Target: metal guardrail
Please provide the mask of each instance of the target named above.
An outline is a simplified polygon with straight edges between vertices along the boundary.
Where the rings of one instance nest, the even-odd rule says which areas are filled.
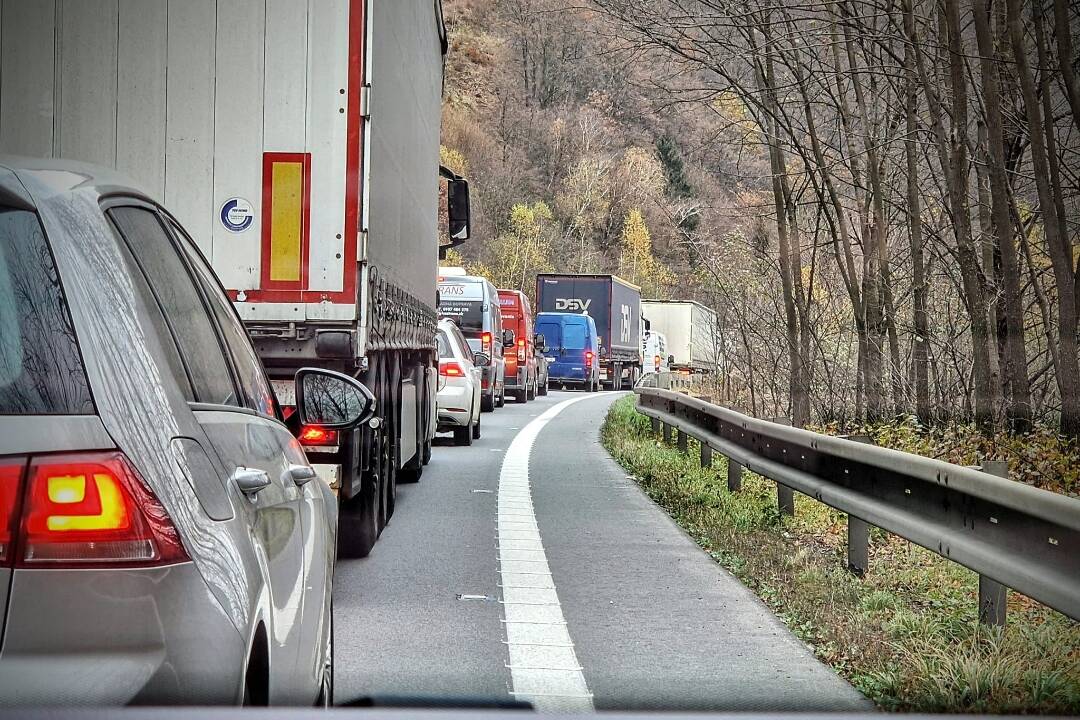
[[[728,489],[738,490],[743,467],[777,482],[780,512],[794,513],[793,490],[848,514],[848,567],[859,575],[867,569],[868,525],[878,526],[980,574],[980,620],[1000,625],[1005,619],[1006,588],[1011,588],[1080,621],[1080,500],[1032,487],[978,470],[838,437],[828,436],[748,416],[686,395],[656,388],[637,387],[638,411],[653,418],[653,429],[670,441],[672,430],[678,431],[677,445],[685,452],[687,435],[700,441],[702,464],[710,464],[713,450],[729,458]]]

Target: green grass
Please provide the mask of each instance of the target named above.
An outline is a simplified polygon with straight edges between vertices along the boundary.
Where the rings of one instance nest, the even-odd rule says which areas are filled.
[[[814,652],[882,708],[896,711],[1080,714],[1080,624],[1011,591],[1007,626],[1003,629],[984,628],[977,624],[977,575],[879,529],[871,533],[870,570],[861,580],[846,572],[846,516],[797,493],[795,518],[781,518],[776,509],[775,484],[759,476],[745,473],[740,493],[727,492],[725,459],[715,453],[713,469],[699,468],[697,444],[691,440],[687,456],[652,435],[648,418],[635,411],[633,396],[615,402],[601,431],[604,446],[639,483],[711,556],[759,595]]]

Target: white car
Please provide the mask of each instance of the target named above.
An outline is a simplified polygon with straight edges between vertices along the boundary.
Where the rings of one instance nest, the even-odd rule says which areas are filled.
[[[439,387],[437,396],[438,432],[453,431],[456,445],[471,445],[472,441],[480,438],[482,368],[490,364],[489,356],[483,353],[474,353],[460,330],[452,321],[445,319],[438,322],[437,341],[439,352]]]

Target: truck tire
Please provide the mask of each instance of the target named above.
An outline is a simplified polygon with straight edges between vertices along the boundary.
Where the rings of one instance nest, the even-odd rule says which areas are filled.
[[[454,436],[455,444],[459,446],[468,446],[472,444],[473,436],[473,432],[470,426],[454,428],[453,432]]]
[[[396,504],[396,496],[400,462],[400,438],[401,372],[398,357],[393,355],[390,361],[389,386],[387,390],[389,399],[388,407],[390,407],[388,427],[388,433],[390,457],[387,469],[386,486],[386,507],[384,527],[388,524],[394,512]]]
[[[422,367],[418,365],[413,368],[413,380],[419,379],[417,397],[418,406],[416,410],[416,450],[414,455],[398,473],[398,483],[416,483],[421,480],[423,473],[423,449],[426,442],[427,422],[425,409],[427,396]]]
[[[379,474],[378,468],[374,468],[363,474],[360,494],[350,499],[341,498],[339,502],[338,539],[338,558],[360,558],[367,557],[375,545],[379,534],[380,514],[379,501],[380,495],[378,486]],[[352,472],[360,472],[357,465],[360,443],[356,442],[354,446],[358,451],[351,454],[353,468]]]

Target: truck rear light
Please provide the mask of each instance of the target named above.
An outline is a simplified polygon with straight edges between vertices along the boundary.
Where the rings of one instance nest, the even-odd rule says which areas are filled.
[[[486,353],[490,352],[492,336],[490,332],[483,332],[481,337],[482,343],[482,352]]]
[[[26,465],[25,458],[3,460],[0,464],[0,562],[7,563],[13,556],[13,547],[18,525],[18,509],[23,471]]]
[[[519,339],[517,342],[517,358],[519,362],[524,362],[526,358],[525,341],[524,339]]]
[[[464,371],[461,365],[455,361],[440,361],[439,368],[440,375],[447,377],[464,377]]]
[[[21,564],[25,566],[81,566],[97,564],[158,565],[187,561],[188,557],[174,525],[160,502],[145,485],[122,452],[108,452],[40,458],[32,461],[19,541],[22,552]]]
[[[329,446],[338,445],[338,435],[337,431],[325,428],[315,425],[304,425],[298,436],[300,443],[305,446]]]
[[[593,364],[594,355],[592,351],[585,351],[585,366],[591,368]]]

